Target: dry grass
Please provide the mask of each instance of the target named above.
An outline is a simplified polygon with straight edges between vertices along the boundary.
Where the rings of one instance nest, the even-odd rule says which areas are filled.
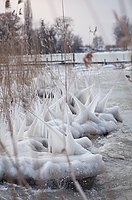
[[[2,142],[0,142],[1,149],[6,153],[6,156],[10,159],[12,164],[17,172],[17,183],[21,186],[21,197],[22,195],[24,200],[26,195],[25,190],[22,186],[26,187],[28,189],[28,193],[32,196],[32,192],[29,185],[28,180],[25,179],[21,173],[19,164],[18,159],[18,155],[16,146],[13,135],[13,128],[12,121],[10,113],[13,108],[13,103],[19,103],[23,100],[23,105],[19,104],[26,109],[25,105],[30,105],[32,101],[36,94],[36,88],[31,88],[31,84],[33,79],[42,73],[43,66],[37,66],[39,60],[39,56],[37,54],[37,44],[33,45],[35,46],[34,52],[36,52],[36,57],[34,53],[34,65],[31,64],[29,55],[23,55],[24,44],[22,44],[21,49],[21,53],[18,57],[15,45],[11,50],[9,44],[5,43],[5,47],[0,53],[0,73],[1,97],[1,116],[5,116],[9,132],[11,133],[11,137],[13,149],[15,157],[15,163],[12,159],[10,155],[6,150],[6,148]],[[15,189],[14,183],[16,180],[12,180],[9,174],[5,175],[7,181],[10,183],[10,187],[12,199],[17,200],[18,198],[17,193]],[[34,183],[35,187],[41,190],[41,191],[37,199],[44,199],[44,186],[42,181],[38,178]],[[75,184],[77,189],[81,195],[83,200],[87,200],[84,193],[76,179],[73,173],[70,174]],[[67,80],[68,82],[68,73],[67,66],[65,66],[66,79],[65,82],[65,89],[68,90]],[[11,7],[10,0],[5,0],[5,10]],[[55,78],[51,70],[50,74],[52,77],[52,82],[56,82]],[[68,160],[70,171],[72,171],[72,168],[69,160]],[[16,40],[12,37],[12,43],[15,44]],[[25,95],[29,102],[25,102]],[[66,198],[63,195],[59,198],[64,199]],[[22,3],[22,1],[18,0],[18,4]],[[64,49],[67,47],[64,41]],[[12,50],[12,56],[9,54]],[[45,75],[47,72],[45,69]],[[60,187],[58,182],[58,188]],[[36,65],[35,64],[36,61]],[[67,158],[68,159],[68,155]]]
[[[119,25],[120,28],[124,34],[123,38],[122,36],[120,40],[119,39],[119,44],[118,45],[122,48],[127,47],[125,46],[130,46],[131,44],[131,40],[129,31],[128,27],[126,23],[119,19],[118,15],[114,10],[113,14],[114,12],[114,16],[116,20]]]
[[[93,52],[91,51],[89,52],[88,52],[84,55],[83,60],[84,63],[86,67],[87,68],[91,66],[92,59],[93,55],[92,56]]]

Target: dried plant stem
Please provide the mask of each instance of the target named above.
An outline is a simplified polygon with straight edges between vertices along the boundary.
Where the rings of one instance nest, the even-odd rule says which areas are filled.
[[[66,151],[67,150],[64,150],[65,156],[66,156],[69,167],[70,172],[71,176],[71,178],[77,190],[82,198],[82,200],[88,200],[81,186],[78,181],[77,181],[73,170],[72,167],[69,157]]]
[[[63,35],[64,35],[63,38],[63,43],[64,57],[65,71],[65,85],[66,99],[66,103],[67,101],[68,96],[67,95],[68,85],[67,81],[68,83],[68,69],[66,63],[66,55],[67,51],[66,36],[66,28],[65,19],[64,4],[63,0],[62,1],[62,14],[64,26]]]

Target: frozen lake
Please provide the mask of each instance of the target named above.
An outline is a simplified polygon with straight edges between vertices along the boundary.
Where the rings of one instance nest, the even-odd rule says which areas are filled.
[[[66,60],[66,63],[73,63],[82,64],[83,62],[83,58],[85,54],[86,53],[69,53],[65,54],[63,53],[59,53],[57,54],[43,54],[27,56],[28,55],[19,56],[21,57],[17,56],[10,57],[10,64],[13,65],[17,65],[17,64],[21,59],[21,64],[23,63],[30,64],[28,63],[35,64],[42,64],[46,63],[51,64],[56,64],[58,63],[63,64]],[[93,55],[92,60],[93,63],[100,63],[105,64],[103,63],[120,62],[131,62],[132,58],[132,56],[131,51],[108,51],[104,52],[95,52],[91,55]]]
[[[86,182],[84,184],[83,189],[88,199],[93,200],[112,200],[131,200],[132,194],[132,137],[131,135],[132,131],[132,125],[131,121],[132,111],[132,82],[129,82],[125,75],[132,75],[132,71],[126,71],[122,69],[118,70],[114,70],[110,69],[102,70],[91,71],[78,69],[75,73],[84,75],[87,75],[88,82],[92,82],[94,80],[95,84],[100,86],[101,90],[104,94],[108,93],[111,88],[113,87],[112,93],[109,99],[108,104],[110,106],[118,105],[120,109],[121,116],[123,117],[123,123],[118,123],[118,129],[105,137],[102,136],[93,138],[92,140],[95,146],[99,148],[100,153],[103,157],[107,170],[102,174],[97,176],[89,190],[88,186]],[[2,182],[0,186],[0,199],[13,199],[13,192],[16,196],[16,199],[27,199],[31,200],[36,199],[55,200],[53,199],[81,200],[80,194],[74,190],[70,188],[66,190],[65,186],[59,189],[54,190],[50,188],[42,189],[28,188],[28,189],[20,187],[17,185],[7,184],[6,182]]]

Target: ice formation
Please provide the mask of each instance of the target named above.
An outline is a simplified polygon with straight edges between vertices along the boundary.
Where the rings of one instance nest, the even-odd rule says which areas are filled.
[[[108,99],[112,91],[108,92],[105,97],[101,98],[101,91],[99,90],[95,95],[94,90],[94,83],[90,86],[86,85],[80,89],[76,81],[72,84],[70,89],[65,92],[63,84],[59,84],[59,90],[54,88],[54,90],[48,86],[45,90],[42,86],[43,77],[39,76],[34,79],[32,84],[36,85],[37,91],[34,98],[29,105],[27,100],[27,96],[25,94],[26,101],[24,97],[19,104],[17,101],[12,104],[10,108],[10,116],[13,128],[11,133],[8,129],[6,120],[3,114],[1,117],[1,122],[3,126],[0,131],[1,146],[0,153],[0,179],[8,177],[15,179],[17,178],[20,171],[24,178],[41,179],[45,182],[50,180],[59,179],[71,179],[70,174],[70,169],[68,163],[67,156],[70,158],[71,165],[77,179],[89,178],[97,175],[103,172],[105,167],[101,156],[95,148],[89,138],[91,134],[96,135],[100,135],[109,133],[117,128],[117,121],[121,122],[122,119],[119,113],[119,107],[116,106],[108,108],[106,107]],[[16,91],[15,82],[11,89],[19,95],[17,91]]]

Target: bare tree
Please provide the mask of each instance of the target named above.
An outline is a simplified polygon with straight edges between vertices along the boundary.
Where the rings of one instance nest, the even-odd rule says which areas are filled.
[[[66,52],[70,52],[71,51],[71,47],[70,45],[72,41],[73,37],[72,30],[73,32],[72,28],[72,24],[73,20],[69,17],[59,17],[61,18],[56,18],[55,23],[55,28],[57,36],[57,38],[59,45],[61,48],[61,52],[64,52],[64,49]]]
[[[102,37],[100,36],[96,36],[93,38],[92,47],[94,50],[103,50],[104,48],[104,42]]]
[[[73,40],[71,45],[72,47],[72,52],[80,52],[80,47],[84,46],[83,45],[82,38],[81,37],[77,35],[73,35]]]
[[[74,35],[72,25],[73,27],[73,22],[72,18],[68,17],[59,17],[61,18],[56,18],[55,23],[55,29],[58,43],[57,41],[57,50],[61,52],[79,52],[80,48],[83,44],[82,39],[80,36],[76,35]]]

